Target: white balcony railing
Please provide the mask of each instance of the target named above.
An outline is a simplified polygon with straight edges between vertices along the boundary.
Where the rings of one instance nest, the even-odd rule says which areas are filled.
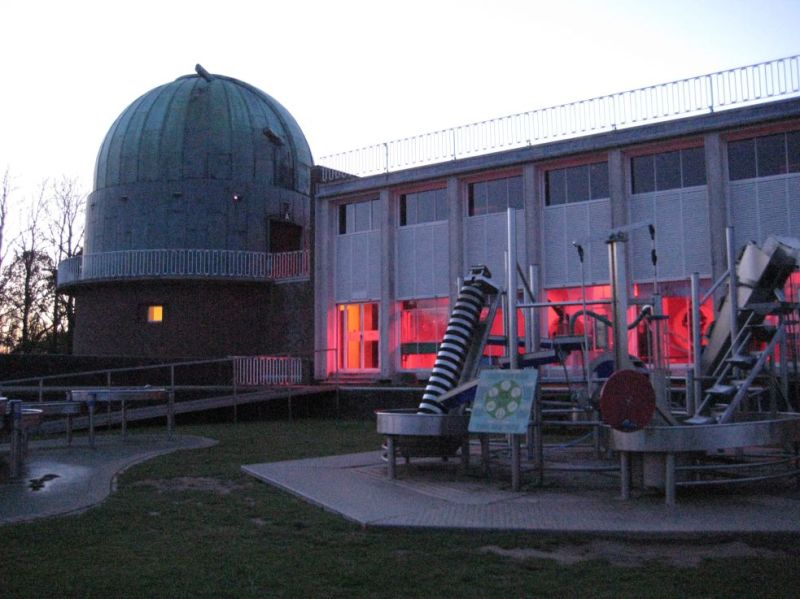
[[[275,253],[222,250],[176,249],[149,249],[108,252],[74,257],[60,262],[58,270],[58,285],[63,286],[87,281],[129,278],[207,278],[239,280],[282,281],[304,280],[309,278],[310,262],[309,250]]]
[[[303,383],[303,362],[302,358],[290,356],[247,356],[245,357],[234,357],[234,379],[237,385],[251,386],[274,385],[297,385]]]
[[[352,176],[367,176],[558,140],[737,107],[800,94],[800,54],[779,59],[617,93],[502,117],[400,139],[321,157],[318,162],[323,183]]]

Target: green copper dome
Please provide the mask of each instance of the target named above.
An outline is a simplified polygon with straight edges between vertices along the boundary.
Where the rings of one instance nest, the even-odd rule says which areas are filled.
[[[138,183],[171,182],[203,179],[245,183],[254,181],[308,194],[312,155],[302,131],[290,113],[279,103],[261,90],[236,79],[210,74],[197,64],[197,74],[185,76],[147,92],[125,109],[109,130],[98,154],[95,171],[95,191]]]

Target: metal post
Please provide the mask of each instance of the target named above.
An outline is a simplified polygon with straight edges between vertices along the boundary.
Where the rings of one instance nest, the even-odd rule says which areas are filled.
[[[9,404],[11,419],[12,431],[10,451],[10,478],[16,478],[21,475],[22,467],[23,454],[22,423],[22,400],[10,400]]]
[[[693,404],[690,411],[687,403],[687,414],[691,416],[695,414],[696,407],[702,404],[702,376],[701,353],[702,348],[701,327],[700,286],[700,277],[698,272],[693,272],[690,276],[692,340],[691,342],[693,363],[692,374],[693,389],[692,390]]]
[[[233,393],[234,415],[234,423],[236,424],[238,420],[238,396],[237,373],[237,367],[235,358],[232,362],[232,387]]]
[[[665,457],[665,504],[670,507],[676,506],[676,468],[675,453],[667,453]]]
[[[507,208],[507,234],[508,252],[506,285],[507,289],[507,308],[508,312],[506,320],[508,325],[507,336],[509,359],[509,369],[518,369],[518,359],[519,353],[516,309],[517,303],[517,259],[516,236],[516,210],[512,208]]]
[[[170,366],[170,389],[168,395],[167,421],[168,435],[168,440],[172,440],[173,436],[174,422],[174,413],[175,391],[175,367],[174,364]]]
[[[127,436],[127,421],[126,423],[127,413],[126,402],[124,398],[121,401],[121,433],[124,440]]]
[[[480,434],[481,457],[482,465],[483,472],[485,476],[489,476],[490,472],[490,453],[489,438],[487,434]]]
[[[44,382],[43,378],[40,378],[39,381],[38,400],[40,403],[43,402]]]
[[[624,232],[616,232],[611,235],[607,241],[609,248],[609,267],[612,296],[613,331],[614,341],[615,369],[618,370],[631,368],[627,347],[627,295],[628,291],[626,270],[625,265],[624,242],[628,240]]]
[[[511,458],[512,480],[512,491],[519,491],[520,487],[521,471],[521,457],[520,436],[515,434],[510,435],[511,445]]]
[[[734,342],[738,337],[739,330],[738,319],[739,314],[738,299],[738,277],[736,271],[736,260],[734,230],[732,226],[726,227],[727,259],[729,275],[729,288],[728,292],[729,296],[728,300],[731,308],[730,313],[730,320],[731,355],[737,355],[739,347],[734,347]]]
[[[530,352],[537,351],[539,347],[539,338],[537,322],[538,322],[538,315],[535,308],[529,308],[527,313],[526,324],[526,336],[530,347],[526,347],[526,351]],[[538,282],[534,265],[529,265],[528,274],[529,287],[532,292],[538,294]],[[529,297],[529,304],[536,301],[535,296]]]
[[[788,348],[786,315],[780,314],[780,330],[781,338],[779,342],[779,350],[780,354],[779,371],[781,387],[781,393],[787,402],[789,398],[789,380],[788,357]]]
[[[87,407],[89,423],[89,443],[91,448],[94,449],[95,447],[95,433],[94,420],[95,398],[95,393],[88,394]]]
[[[584,253],[583,247],[576,242],[572,242],[578,253],[580,267],[581,289],[582,312],[583,332],[583,362],[587,399],[591,396],[589,365],[588,328],[588,324],[586,294],[585,276]]]
[[[394,437],[390,435],[391,436],[387,436],[387,456],[388,476],[391,480],[396,478],[396,465],[395,444]]]
[[[541,400],[541,392],[540,387],[537,383],[534,401],[534,422],[536,434],[535,435],[535,462],[537,469],[537,484],[542,485],[544,481],[544,450],[543,427],[543,410]]]
[[[621,500],[630,500],[631,482],[630,459],[629,453],[625,451],[620,451],[620,470],[621,492]]]

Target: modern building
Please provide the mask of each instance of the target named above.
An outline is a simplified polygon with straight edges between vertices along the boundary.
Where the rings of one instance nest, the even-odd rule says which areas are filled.
[[[76,296],[75,354],[137,356],[171,358],[290,353],[311,356],[313,340],[313,286],[309,276],[313,218],[311,195],[312,156],[305,137],[290,113],[269,95],[241,81],[209,73],[198,65],[194,73],[146,92],[123,111],[108,131],[97,156],[94,189],[87,201],[84,254],[59,265],[58,288]]]
[[[736,250],[750,240],[760,244],[770,235],[800,236],[800,63],[795,57],[452,129],[319,160],[337,171],[327,171],[315,194],[315,337],[317,378],[347,373],[374,379],[400,379],[428,374],[457,293],[457,281],[475,264],[487,265],[500,285],[504,283],[508,208],[515,210],[518,262],[529,278],[536,301],[581,301],[584,289],[589,300],[609,298],[609,262],[603,237],[613,228],[632,226],[625,248],[630,298],[646,301],[658,287],[668,319],[663,351],[673,365],[689,362],[689,279],[696,271],[705,290],[727,270],[726,230],[731,226]],[[520,313],[520,331],[530,325],[535,339],[566,333],[577,306]],[[610,335],[601,320],[586,320],[593,356],[607,348]],[[629,333],[629,351],[647,361],[646,323]],[[714,319],[714,306],[711,300],[701,309],[705,327]],[[599,305],[591,309],[607,317],[609,306]],[[571,332],[582,334],[583,320],[578,320]],[[795,294],[800,280],[794,275],[789,286]],[[651,238],[648,223],[654,226],[655,242]],[[582,263],[576,245],[585,251]]]

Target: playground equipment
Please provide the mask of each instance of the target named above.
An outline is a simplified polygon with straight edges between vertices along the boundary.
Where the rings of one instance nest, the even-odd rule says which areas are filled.
[[[698,274],[691,277],[690,363],[683,377],[670,372],[664,357],[667,324],[658,290],[654,227],[643,222],[612,230],[598,238],[574,242],[582,263],[584,243],[606,243],[609,257],[610,299],[587,300],[584,283],[580,311],[568,320],[568,334],[541,340],[535,326],[529,327],[524,342],[527,352],[520,354],[515,320],[518,308],[526,312],[528,322],[536,323],[536,310],[560,309],[556,303],[538,301],[516,260],[513,234],[509,234],[505,289],[498,289],[483,272],[472,285],[465,283],[450,319],[461,327],[456,339],[449,325],[418,411],[378,411],[378,432],[386,435],[390,477],[396,476],[395,457],[451,457],[461,448],[463,464],[469,464],[467,439],[473,430],[470,407],[480,367],[490,367],[480,361],[491,320],[478,321],[476,315],[491,298],[492,307],[504,302],[506,357],[492,367],[516,372],[554,362],[563,364],[568,394],[556,400],[543,398],[541,383],[536,389],[527,431],[528,455],[541,481],[547,468],[542,439],[545,424],[590,427],[597,456],[613,456],[609,468],[619,473],[621,497],[630,498],[633,487],[662,490],[667,504],[674,504],[678,487],[754,482],[800,475],[800,416],[789,394],[787,330],[799,308],[782,293],[786,282],[800,264],[800,240],[771,237],[761,246],[749,242],[736,257],[732,228],[728,229],[728,270],[702,297]],[[650,232],[654,273],[652,298],[633,298],[625,267],[625,246],[632,231],[644,228]],[[610,348],[605,355],[589,360],[588,319],[600,320],[611,333]],[[701,333],[701,307],[727,284],[728,292],[716,307],[716,316],[705,345]],[[647,364],[629,353],[628,330],[641,325],[648,327]],[[506,435],[499,444],[511,449],[512,488],[519,488],[519,435]],[[581,358],[582,374],[570,383],[564,359],[576,351]],[[517,302],[518,274],[526,293],[526,302]],[[611,315],[597,314],[590,307],[604,303]],[[481,435],[484,468],[488,468],[485,435]],[[509,210],[509,233],[515,231],[514,210]],[[582,319],[582,332],[574,332],[577,320]],[[637,306],[637,316],[631,319],[629,307]]]

